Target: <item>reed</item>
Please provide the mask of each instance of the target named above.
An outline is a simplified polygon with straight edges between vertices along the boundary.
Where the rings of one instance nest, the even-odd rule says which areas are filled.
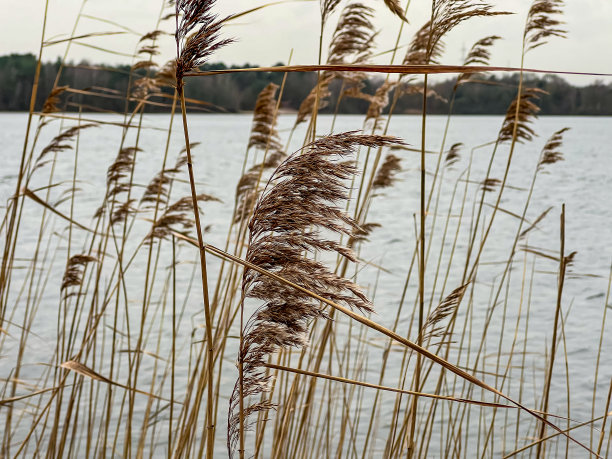
[[[477,142],[471,132],[457,129],[454,105],[464,85],[482,84],[479,74],[504,70],[488,65],[500,37],[491,32],[473,44],[461,66],[445,60],[445,42],[456,27],[507,15],[487,2],[433,0],[427,23],[413,28],[407,4],[386,0],[378,6],[349,1],[320,0],[312,40],[318,44],[318,64],[203,72],[199,70],[221,47],[235,46],[226,27],[286,2],[272,2],[219,18],[215,0],[163,0],[151,31],[142,36],[124,24],[90,16],[84,0],[68,39],[49,39],[43,30],[26,129],[1,224],[0,309],[0,414],[3,427],[1,457],[207,457],[334,458],[578,456],[607,457],[611,444],[608,317],[610,272],[587,272],[575,234],[590,229],[591,221],[575,221],[576,209],[545,192],[555,179],[566,184],[577,176],[562,170],[577,151],[575,131],[558,125],[540,145],[539,105],[548,95],[528,82],[525,58],[552,39],[566,38],[562,0],[534,0],[525,14],[517,90],[498,126]],[[224,145],[207,115],[194,113],[210,104],[189,97],[189,87],[222,72],[284,72],[261,88],[249,124],[236,122]],[[72,45],[85,39],[99,51],[131,57],[126,93],[111,92],[100,83],[86,89],[71,88],[61,77]],[[593,358],[575,349],[577,324],[592,315],[575,292],[593,288],[603,291],[592,339]],[[294,72],[317,71],[317,79],[294,116],[282,111],[286,87]],[[40,110],[37,106],[41,66],[48,46],[67,44],[54,84]],[[381,45],[376,17],[382,9],[397,22],[397,42]],[[394,113],[401,97],[420,97],[423,105],[418,120]],[[357,121],[341,116],[343,99],[359,98],[369,106]],[[132,33],[133,51],[106,49],[105,36]],[[452,94],[434,94],[429,85],[435,74],[453,74]],[[91,112],[97,98],[122,100],[122,112]],[[449,103],[445,119],[433,119],[426,108],[433,97]],[[83,17],[110,29],[76,35]],[[388,65],[374,65],[380,47],[391,47]],[[174,40],[176,56],[162,56],[163,44]],[[182,135],[176,136],[175,115],[182,120]],[[368,79],[379,73],[385,76],[373,85]],[[150,114],[162,106],[169,114]],[[560,227],[550,216],[561,214]]]

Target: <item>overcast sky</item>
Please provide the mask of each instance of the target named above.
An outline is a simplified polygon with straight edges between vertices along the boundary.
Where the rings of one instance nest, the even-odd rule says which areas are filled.
[[[225,48],[212,57],[210,61],[222,61],[229,64],[245,64],[272,65],[280,61],[286,62],[293,48],[292,63],[312,64],[317,62],[319,26],[319,2],[298,0],[271,6],[242,18],[224,29],[225,35],[236,38],[237,42]],[[525,63],[526,67],[550,70],[612,73],[612,0],[566,0],[564,20],[569,33],[567,39],[552,38],[548,44],[530,52]],[[498,10],[513,11],[514,15],[483,19],[473,19],[456,28],[445,40],[446,48],[442,64],[461,64],[465,51],[477,40],[491,34],[501,35],[505,39],[494,46],[491,64],[502,66],[519,66],[522,28],[531,0],[492,0]],[[119,27],[93,18],[108,20],[129,28],[141,35],[155,29],[164,2],[158,0],[89,0],[84,3],[83,14],[76,31],[76,35],[94,32],[121,31]],[[32,52],[37,53],[41,35],[45,0],[0,0],[0,54]],[[46,40],[62,39],[70,35],[83,0],[49,0]],[[399,21],[386,10],[382,0],[360,0],[365,4],[371,4],[377,11],[375,23],[380,30],[376,47],[382,52],[393,47],[399,28]],[[77,62],[85,58],[92,63],[131,63],[131,57],[112,54],[75,44],[70,50],[69,59]],[[120,35],[91,38],[82,41],[89,44],[128,54],[132,53],[139,38],[138,34],[127,33]],[[407,44],[415,31],[427,20],[430,10],[430,0],[412,0],[408,12],[410,23],[404,30],[401,43]],[[245,10],[269,2],[258,0],[218,0],[216,10],[221,16]],[[156,57],[160,64],[173,57],[174,50],[172,38],[166,37],[162,43],[162,55]],[[53,60],[65,51],[66,43],[45,47],[44,60]],[[588,76],[566,77],[576,85],[590,84],[596,78]],[[375,63],[389,63],[389,54],[376,57]],[[166,21],[162,27],[170,32],[173,28],[173,21]],[[334,28],[333,18],[329,30]]]

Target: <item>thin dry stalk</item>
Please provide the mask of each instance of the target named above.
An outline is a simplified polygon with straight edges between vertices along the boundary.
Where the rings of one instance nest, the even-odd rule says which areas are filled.
[[[177,0],[175,6],[176,20],[176,49],[177,53],[176,76],[177,91],[180,97],[190,185],[195,223],[199,246],[205,318],[206,323],[207,371],[207,406],[206,423],[207,427],[206,454],[208,459],[213,459],[215,428],[213,416],[213,395],[214,347],[212,332],[212,322],[208,294],[208,284],[203,237],[199,215],[198,202],[190,148],[183,80],[184,75],[201,65],[217,50],[230,43],[231,39],[220,39],[219,34],[223,21],[219,21],[212,12],[215,0]]]

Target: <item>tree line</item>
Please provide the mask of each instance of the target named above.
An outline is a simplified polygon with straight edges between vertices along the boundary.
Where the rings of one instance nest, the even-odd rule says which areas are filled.
[[[75,111],[80,107],[86,111],[94,110],[123,112],[126,108],[125,96],[135,89],[127,87],[138,78],[147,75],[147,69],[132,70],[127,65],[103,66],[82,62],[77,65],[69,64],[62,69],[59,85],[106,95],[105,97],[74,93],[62,96],[59,108],[66,111]],[[253,110],[258,93],[270,82],[281,85],[283,73],[244,72],[187,79],[186,96],[208,103],[195,106],[208,111],[232,113]],[[526,85],[547,91],[539,100],[542,115],[612,115],[612,83],[595,82],[585,87],[576,87],[557,75],[528,76]],[[516,93],[518,74],[493,75],[476,75],[470,83],[459,86],[454,99],[453,112],[457,114],[504,114]],[[28,111],[37,61],[33,54],[12,54],[0,57],[0,111]],[[289,73],[285,81],[281,107],[286,110],[297,110],[316,82],[316,73]],[[447,114],[456,79],[451,78],[429,85],[433,95],[428,99],[428,114]],[[331,94],[328,105],[320,111],[330,113],[337,109],[341,113],[365,113],[369,104],[366,100],[343,97],[337,107],[337,99],[343,84],[337,79],[329,87]],[[41,108],[54,85],[61,63],[57,61],[42,63],[36,108]],[[395,113],[417,113],[421,111],[422,96],[417,93],[401,95],[395,106]],[[363,81],[362,93],[373,94],[382,81],[379,76]],[[162,112],[170,110],[168,100],[146,109],[151,112]],[[223,62],[203,65],[202,70],[222,70],[228,68]],[[164,89],[165,94],[171,94],[171,90]],[[256,66],[247,63],[243,67]]]

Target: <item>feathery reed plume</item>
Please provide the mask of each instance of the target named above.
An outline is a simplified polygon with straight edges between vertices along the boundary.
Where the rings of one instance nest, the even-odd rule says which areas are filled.
[[[247,148],[255,147],[263,150],[276,151],[282,150],[276,125],[276,107],[277,103],[276,96],[276,92],[280,86],[270,82],[259,94],[257,98],[254,110],[250,137]]]
[[[373,222],[368,222],[364,223],[360,223],[358,228],[355,229],[351,237],[354,243],[367,241],[369,236],[373,230],[382,226],[381,224]]]
[[[35,170],[43,166],[48,162],[45,159],[49,153],[57,153],[72,149],[71,143],[75,137],[81,130],[97,126],[97,123],[89,123],[68,128],[53,138],[49,144],[42,150],[35,163],[34,170]]]
[[[489,65],[489,61],[491,56],[490,49],[497,40],[502,38],[498,36],[494,35],[479,39],[472,47],[468,53],[463,64],[465,66],[479,64],[485,66]],[[471,79],[476,74],[472,73],[463,73],[458,76],[455,86],[455,88]]]
[[[555,163],[559,161],[563,160],[563,155],[559,149],[562,145],[563,141],[563,135],[570,128],[563,128],[552,135],[547,141],[543,147],[533,179],[532,185],[532,189],[538,174],[543,170],[546,165]],[[537,226],[546,216],[552,208],[552,206],[546,210],[526,229],[519,234],[519,239],[523,238]]]
[[[330,72],[323,72],[318,82],[311,90],[307,97],[302,102],[299,107],[297,117],[294,126],[296,126],[306,121],[313,111],[317,98],[317,90],[318,92],[318,109],[320,110],[324,108],[328,105],[328,98],[331,94],[329,88],[329,84],[333,81],[334,77]]]
[[[370,103],[366,115],[365,121],[374,120],[374,129],[378,128],[377,124],[383,110],[389,103],[389,94],[396,86],[398,82],[385,81],[376,91],[374,95],[369,97]]]
[[[134,81],[132,92],[132,97],[136,99],[145,99],[152,94],[158,93],[160,89],[158,85],[158,81],[155,77],[144,76]]]
[[[114,162],[109,167],[107,171],[107,178],[108,196],[111,197],[128,190],[123,187],[128,185],[120,182],[124,179],[127,178],[131,175],[135,162],[135,156],[137,152],[142,151],[139,147],[124,147],[119,152]]]
[[[157,45],[144,45],[138,50],[138,54],[145,54],[150,56],[159,55],[160,53]]]
[[[343,10],[331,40],[327,60],[328,64],[357,64],[366,62],[371,55],[371,50],[374,44],[374,40],[377,33],[371,20],[373,16],[373,9],[358,3],[350,3]],[[318,110],[325,108],[329,103],[328,98],[331,94],[329,86],[335,78],[340,78],[350,86],[341,96],[356,97],[368,96],[359,92],[359,88],[366,75],[362,72],[347,72],[323,71],[320,76],[317,83],[302,102],[298,110],[298,114],[294,127],[307,120],[313,111],[318,98]],[[327,9],[331,6],[335,8],[338,2],[328,2]]]
[[[159,203],[165,206],[167,204],[170,197],[170,185],[173,181],[175,177],[187,163],[186,148],[183,148],[179,153],[179,154],[174,167],[160,171],[153,178],[147,186],[139,203],[146,209],[149,208],[154,208]],[[199,145],[199,142],[194,142],[190,144],[190,148],[192,149]]]
[[[135,164],[135,156],[137,152],[142,150],[136,147],[124,147],[119,151],[115,160],[109,167],[107,171],[107,188],[104,202],[97,210],[94,215],[95,219],[104,214],[106,204],[114,205],[119,203],[118,196],[123,193],[127,193],[130,189],[129,177],[131,176],[133,168]],[[120,204],[119,207],[113,209],[113,215],[110,220],[116,223],[121,221],[121,216],[125,217],[129,213],[134,209],[131,207],[132,201]]]
[[[325,297],[362,311],[371,311],[371,304],[358,287],[352,282],[333,273],[323,263],[304,257],[304,253],[334,251],[354,262],[355,258],[351,250],[323,237],[322,231],[350,235],[358,228],[357,223],[341,210],[339,205],[348,198],[345,182],[357,172],[354,162],[344,160],[353,154],[357,146],[374,147],[402,143],[399,139],[385,136],[365,135],[349,132],[325,137],[310,144],[284,161],[274,172],[256,205],[249,226],[249,248],[246,255],[246,260]],[[231,457],[243,431],[243,422],[249,427],[248,415],[273,408],[271,401],[258,401],[241,410],[242,401],[247,397],[267,393],[271,377],[267,374],[263,365],[268,357],[280,348],[305,346],[309,320],[327,315],[318,303],[308,296],[255,271],[246,269],[243,276],[242,291],[243,298],[252,298],[265,302],[250,318],[244,327],[244,340],[238,355],[242,371],[230,399],[228,422],[228,450]]]
[[[124,202],[117,206],[113,207],[113,211],[111,215],[110,222],[112,226],[124,221],[128,216],[136,211],[136,209],[133,205],[136,201],[133,199],[129,199],[128,201]],[[122,190],[122,192],[128,190]]]
[[[491,192],[495,190],[497,186],[501,185],[501,180],[496,178],[487,178],[481,182],[481,189],[485,192]]]
[[[261,178],[264,172],[274,169],[286,158],[286,154],[280,151],[276,151],[268,153],[264,162],[255,165],[243,174],[238,183],[236,189],[236,212],[233,220],[237,223],[250,215],[246,214],[253,208],[259,194],[259,190],[257,188],[257,184],[262,182]]]
[[[186,147],[180,151],[174,167],[172,170],[175,173],[179,171],[182,167],[186,166],[188,162],[187,149]],[[202,143],[200,142],[191,142],[189,145],[189,149],[190,151],[194,149],[196,147]]]
[[[414,37],[403,60],[403,65],[424,65],[429,62],[436,63],[441,56],[444,50],[443,42],[439,41],[430,43],[430,37],[432,26],[430,21],[428,21],[416,32]]]
[[[498,142],[512,141],[516,122],[517,125],[516,132],[516,142],[530,141],[535,134],[534,130],[529,126],[537,116],[540,108],[533,102],[539,98],[541,94],[546,94],[546,91],[536,88],[525,88],[520,95],[513,100],[508,109],[503,123],[499,133]],[[517,114],[517,103],[520,99],[519,105]]]
[[[60,86],[52,89],[44,104],[41,112],[44,114],[47,114],[59,112],[60,110],[57,105],[60,101],[60,96],[65,90],[69,88],[69,86]]]
[[[547,141],[542,151],[538,165],[538,170],[542,169],[545,165],[549,164],[553,164],[559,161],[563,161],[563,154],[559,149],[563,143],[563,134],[570,129],[566,127],[554,133]]]
[[[454,315],[460,303],[469,284],[465,284],[452,291],[428,316],[424,323],[423,327],[420,332],[421,336],[420,342],[430,342],[432,338],[437,338],[444,337],[444,333],[445,327],[440,324],[449,316]]]
[[[457,162],[458,162],[460,158],[459,151],[460,149],[463,145],[463,143],[454,143],[450,148],[446,155],[445,160],[446,166],[449,167],[453,165]]]
[[[524,44],[526,52],[542,45],[546,43],[546,38],[553,36],[564,38],[567,36],[567,31],[558,27],[565,24],[552,16],[563,14],[562,8],[564,4],[564,0],[535,0],[532,4],[528,13],[526,26],[524,32]]]
[[[374,9],[359,3],[350,3],[343,10],[332,38],[329,49],[328,60],[329,64],[359,63],[364,62],[370,57],[375,37],[377,33],[371,20],[374,15]]]
[[[329,17],[334,11],[340,2],[340,0],[320,0],[320,4],[321,18],[322,22],[325,23]]]
[[[156,30],[142,36],[139,42],[148,41],[151,43],[140,46],[137,52],[137,56],[144,56],[143,59],[137,62],[132,66],[132,70],[145,69],[150,69],[157,67],[157,63],[153,60],[153,56],[160,54],[158,45],[156,43],[157,38],[163,32]],[[159,92],[158,80],[148,74],[135,80],[132,90],[132,97],[139,99],[144,99],[153,93]]]
[[[137,62],[132,66],[132,70],[146,69],[150,69],[156,67],[156,62],[152,60],[142,60]]]
[[[193,207],[192,196],[188,195],[178,200],[169,206],[157,221],[155,221],[151,230],[147,238],[150,243],[155,239],[164,239],[171,235],[172,232],[175,232],[187,235],[187,230],[193,227]],[[204,202],[215,201],[219,202],[219,199],[207,194],[200,194],[196,196],[198,202]]]
[[[63,277],[60,291],[63,292],[68,288],[81,285],[85,268],[88,263],[98,261],[95,257],[84,254],[79,254],[69,257]]]
[[[160,35],[164,34],[164,31],[158,29],[147,33],[140,38],[139,42],[142,42],[148,40],[154,41],[158,39]]]
[[[382,164],[379,168],[372,184],[372,189],[380,189],[390,187],[395,183],[397,179],[396,175],[402,170],[401,163],[401,159],[390,152],[385,158]]]
[[[483,17],[508,14],[508,12],[491,11],[492,5],[485,3],[475,3],[469,0],[436,0],[433,5],[432,19],[418,30],[408,50],[403,63],[407,65],[424,65],[432,63],[437,63],[444,49],[443,37],[455,27],[466,20],[476,17]]]
[[[177,45],[176,79],[181,85],[184,74],[204,64],[209,56],[222,47],[232,42],[232,39],[220,39],[219,34],[223,23],[226,19],[218,20],[216,15],[211,12],[216,0],[177,0],[176,5],[176,20],[177,24],[175,37]],[[196,32],[192,32],[197,27]]]
[[[400,5],[400,4],[399,0],[384,0],[384,2],[387,7],[390,11],[401,19],[406,22],[408,22],[403,9]]]
[[[172,59],[165,64],[159,69],[155,75],[157,81],[157,85],[161,87],[167,87],[172,88],[176,87],[176,60]]]
[[[169,186],[172,183],[173,179],[171,171],[166,169],[161,171],[156,174],[146,187],[142,197],[140,203],[145,208],[155,208],[158,203],[163,206],[167,204],[168,200]]]

